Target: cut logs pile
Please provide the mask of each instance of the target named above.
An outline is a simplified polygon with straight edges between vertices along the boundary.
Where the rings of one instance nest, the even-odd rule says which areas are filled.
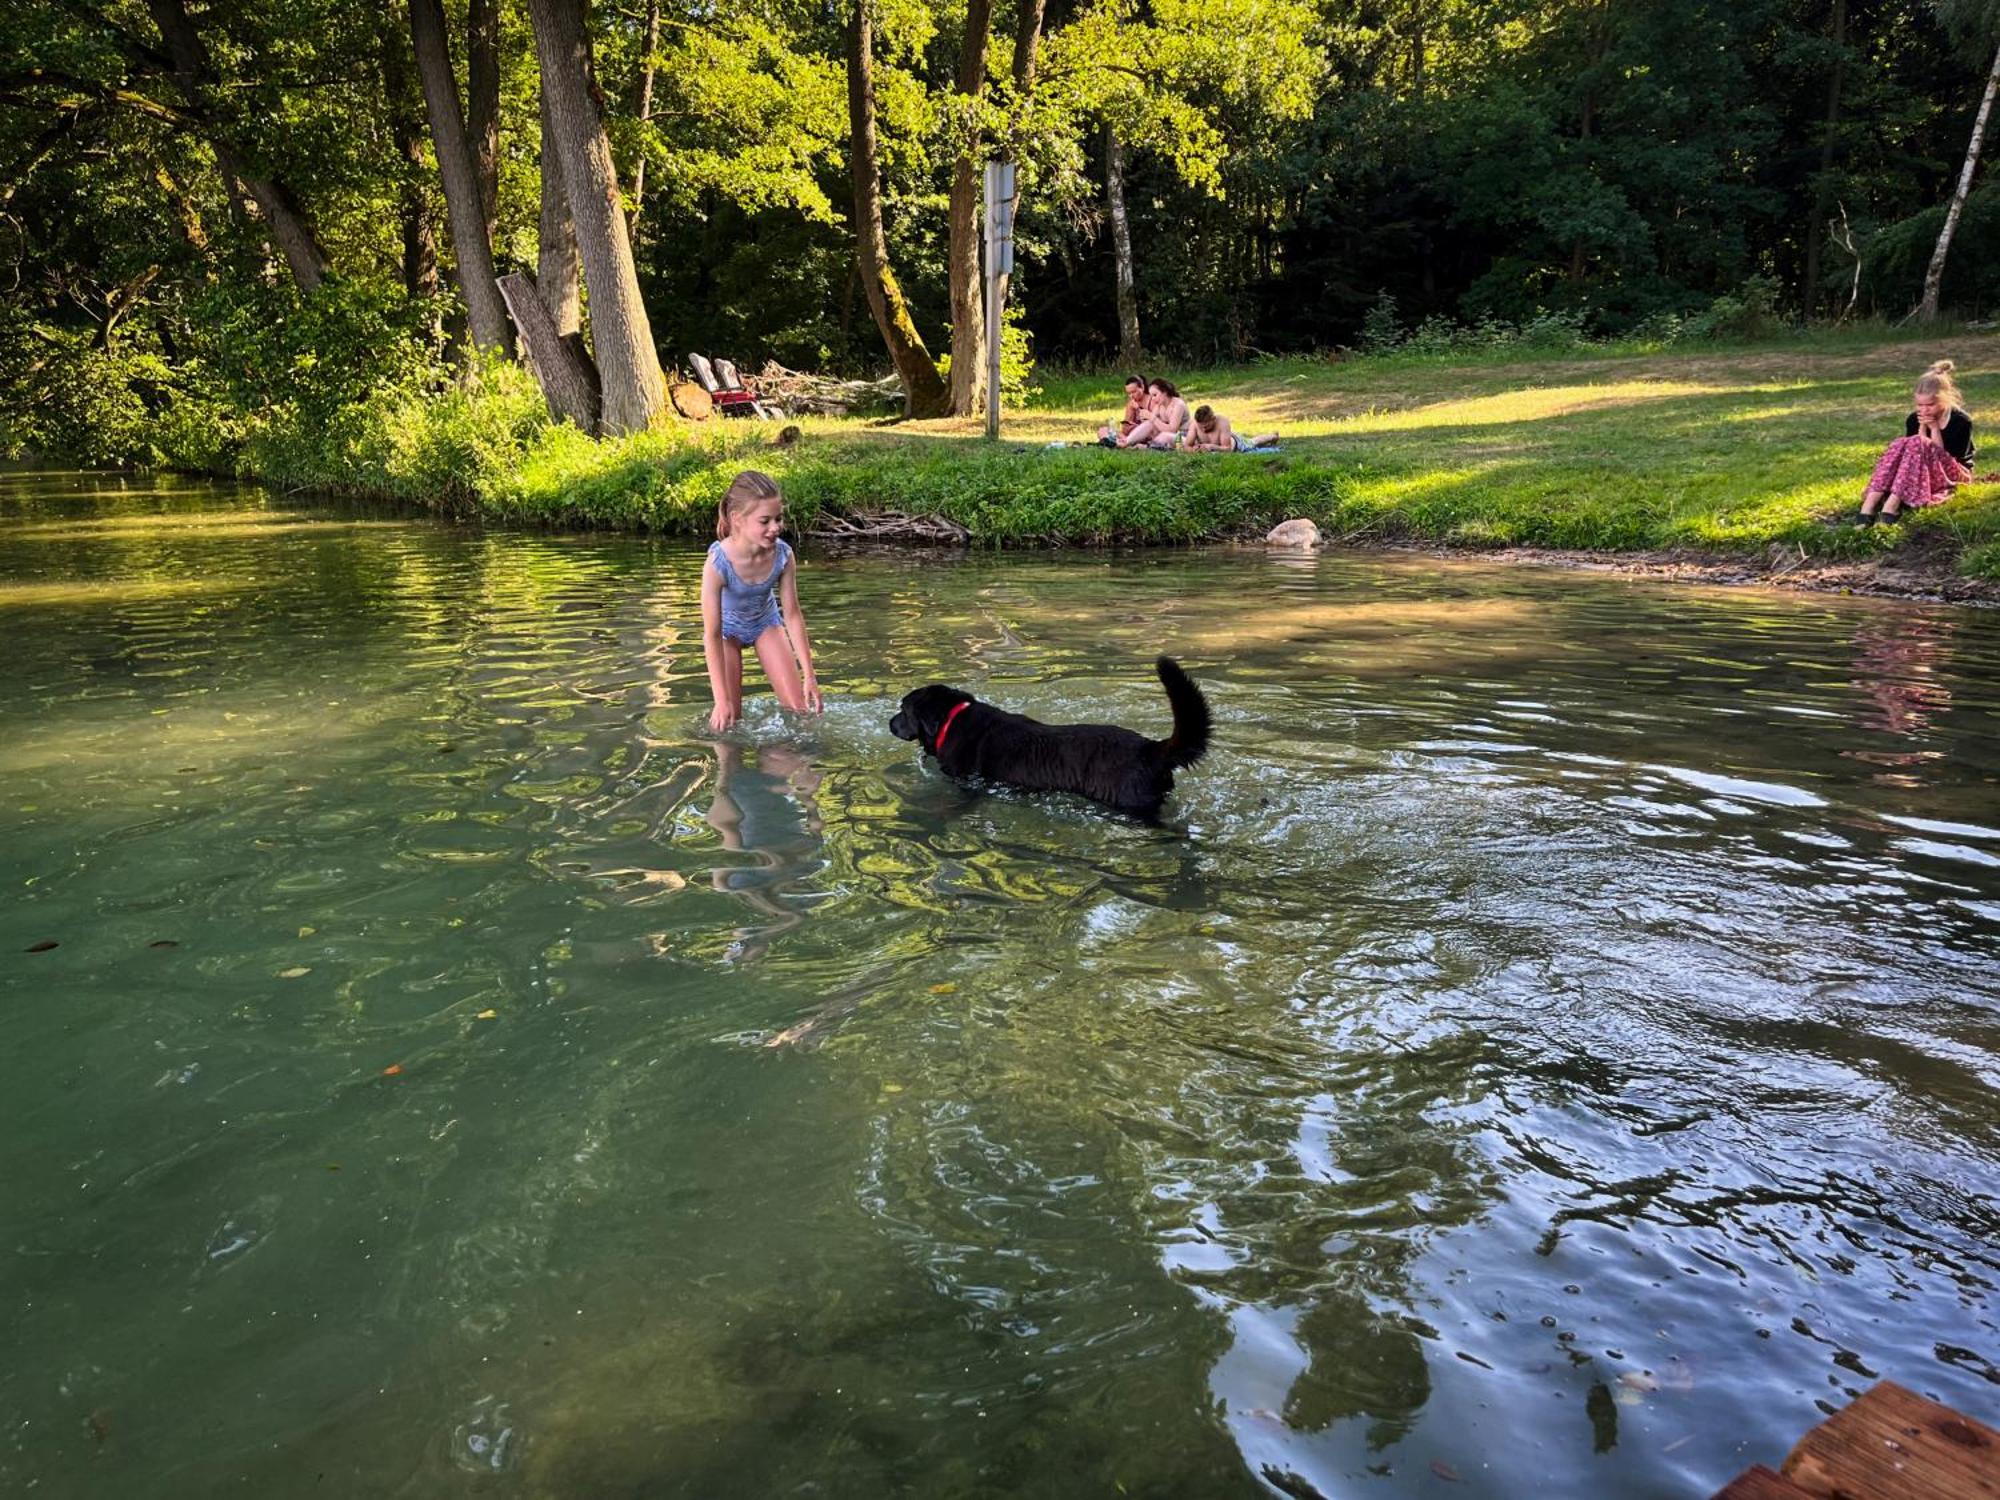
[[[903,391],[894,375],[878,380],[847,380],[789,370],[772,360],[751,380],[763,400],[781,405],[788,414],[844,416],[900,406]]]
[[[970,533],[964,526],[939,515],[911,515],[900,512],[837,514],[822,512],[809,523],[806,531],[817,540],[836,542],[866,542],[889,541],[925,545],[963,547],[969,545]]]

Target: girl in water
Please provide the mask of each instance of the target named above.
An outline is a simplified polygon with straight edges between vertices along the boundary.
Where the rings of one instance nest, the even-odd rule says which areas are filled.
[[[780,536],[784,520],[784,499],[776,482],[762,472],[745,470],[737,475],[718,506],[717,541],[710,547],[701,579],[704,647],[714,703],[709,723],[718,732],[732,727],[741,718],[743,649],[752,646],[780,703],[788,710],[818,712],[822,706],[805,623],[797,597],[795,557]]]
[[[1932,365],[1916,382],[1905,436],[1891,443],[1876,466],[1863,497],[1858,522],[1861,526],[1898,521],[1906,510],[1937,504],[1950,498],[1956,486],[1969,481],[1975,452],[1973,425],[1952,377],[1954,362],[1944,359]]]

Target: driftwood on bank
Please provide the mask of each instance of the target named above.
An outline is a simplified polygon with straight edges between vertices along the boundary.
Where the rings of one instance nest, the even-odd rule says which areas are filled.
[[[965,527],[942,516],[890,512],[843,515],[821,512],[807,527],[808,534],[821,541],[898,541],[935,545],[968,546],[971,534]]]
[[[530,272],[516,272],[499,279],[498,287],[519,336],[519,346],[526,365],[542,389],[552,415],[558,420],[568,419],[586,433],[597,434],[601,409],[601,387],[598,371],[579,333],[561,334]]]
[[[902,404],[902,387],[894,375],[877,380],[847,380],[790,370],[774,362],[768,362],[754,380],[759,399],[781,405],[788,415],[820,415],[843,416]]]

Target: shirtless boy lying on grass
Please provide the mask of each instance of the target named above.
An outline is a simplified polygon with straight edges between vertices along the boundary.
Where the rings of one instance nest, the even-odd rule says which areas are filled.
[[[1191,426],[1184,447],[1190,451],[1207,452],[1249,452],[1277,442],[1278,433],[1266,433],[1247,438],[1236,434],[1230,421],[1204,404],[1194,412]]]

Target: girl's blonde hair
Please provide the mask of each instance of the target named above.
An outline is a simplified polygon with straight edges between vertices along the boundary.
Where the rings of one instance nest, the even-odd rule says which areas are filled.
[[[763,502],[775,499],[782,501],[782,492],[776,481],[762,471],[744,470],[735,477],[718,506],[716,533],[718,540],[727,538],[731,534],[732,518]]]
[[[1945,359],[1934,363],[1917,380],[1914,392],[1916,397],[1936,397],[1950,412],[1963,410],[1963,399],[1952,377],[1955,367],[1953,361]]]

